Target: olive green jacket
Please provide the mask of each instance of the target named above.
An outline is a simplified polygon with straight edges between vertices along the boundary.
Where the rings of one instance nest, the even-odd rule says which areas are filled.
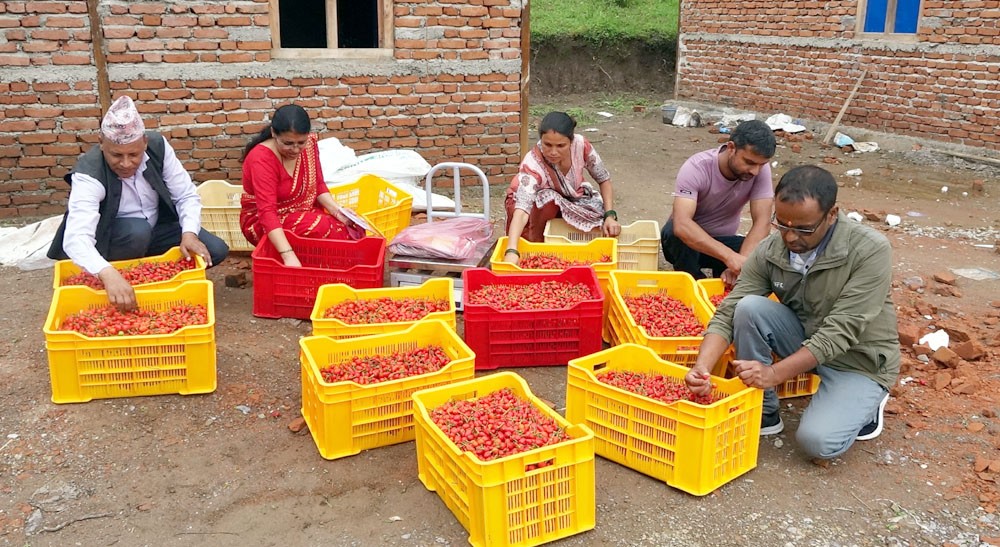
[[[826,248],[804,276],[791,267],[787,250],[778,232],[773,233],[758,245],[745,262],[737,284],[720,305],[708,328],[708,332],[716,333],[731,341],[734,309],[739,299],[747,295],[767,295],[772,292],[797,315],[803,326],[806,338],[803,344],[819,362],[834,369],[861,373],[888,389],[894,384],[899,373],[900,357],[896,313],[891,296],[892,260],[890,243],[884,235],[847,217],[841,213]]]

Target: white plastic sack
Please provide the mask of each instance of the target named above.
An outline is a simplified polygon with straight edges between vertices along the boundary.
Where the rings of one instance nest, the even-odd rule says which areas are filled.
[[[390,150],[360,155],[353,161],[343,165],[331,172],[327,172],[324,165],[324,176],[328,185],[354,182],[364,174],[373,174],[390,182],[415,185],[422,183],[424,175],[431,169],[431,165],[416,152],[412,150]]]
[[[806,130],[805,126],[794,123],[793,119],[788,115],[779,113],[771,116],[766,119],[765,122],[773,131],[781,130],[787,133],[798,133]]]
[[[672,125],[680,127],[699,127],[701,124],[700,114],[696,110],[681,106],[678,106],[676,112],[672,121]]]
[[[792,118],[788,115],[779,113],[771,116],[766,119],[765,122],[773,131],[779,130],[783,130],[785,126],[793,122]]]
[[[933,352],[942,347],[948,347],[950,342],[949,335],[945,330],[942,329],[925,335],[918,340],[918,344],[927,344]]]
[[[356,154],[354,150],[344,145],[336,138],[332,137],[318,141],[319,157],[322,171],[327,179],[326,174],[335,172],[339,170],[344,166],[351,163],[356,160]]]
[[[724,110],[724,113],[719,121],[716,125],[724,127],[735,126],[744,121],[755,120],[755,114],[751,112],[732,113]]]
[[[841,133],[837,132],[834,137],[834,144],[838,147],[842,147],[850,145],[854,145],[854,141],[851,137]]]

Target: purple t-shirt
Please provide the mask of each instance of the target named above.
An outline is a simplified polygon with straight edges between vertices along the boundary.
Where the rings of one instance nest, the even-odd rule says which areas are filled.
[[[758,175],[746,181],[730,181],[723,176],[719,168],[718,157],[723,147],[695,154],[685,161],[677,175],[676,186],[673,196],[695,200],[697,204],[693,220],[707,233],[713,237],[735,235],[739,228],[741,211],[750,200],[770,199],[774,197],[770,164],[762,165]]]

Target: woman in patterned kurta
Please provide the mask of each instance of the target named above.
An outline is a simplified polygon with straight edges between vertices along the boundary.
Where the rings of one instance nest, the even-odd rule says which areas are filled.
[[[265,235],[279,252],[285,265],[296,267],[301,265],[285,235],[285,230],[306,238],[357,239],[364,236],[363,231],[351,223],[329,192],[322,175],[316,136],[310,132],[310,120],[304,109],[295,105],[286,105],[276,111],[269,126],[263,129],[245,148],[242,167],[244,195],[241,200],[242,208],[240,218],[242,232],[250,243],[256,245]]]
[[[539,127],[540,139],[523,160],[507,192],[506,201],[508,247],[503,258],[509,262],[518,263],[517,244],[519,238],[537,242],[542,241],[546,221],[560,216],[570,225],[585,232],[600,228],[603,236],[616,237],[620,232],[617,214],[613,209],[613,194],[610,175],[596,151],[587,139],[573,132],[576,122],[564,112],[551,112],[544,117]],[[597,188],[582,175],[585,169],[597,184]]]

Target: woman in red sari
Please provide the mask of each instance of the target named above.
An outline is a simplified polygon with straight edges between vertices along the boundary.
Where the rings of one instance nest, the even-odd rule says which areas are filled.
[[[310,132],[310,120],[304,108],[294,105],[286,105],[277,109],[270,123],[244,148],[242,175],[244,193],[241,200],[240,229],[253,246],[266,236],[277,250],[286,266],[301,267],[300,263],[283,230],[308,238],[335,239],[357,239],[365,235],[344,214],[329,192],[322,174],[316,136]]]
[[[581,135],[574,133],[576,122],[564,112],[550,112],[542,120],[539,126],[540,139],[524,158],[506,194],[508,247],[503,260],[517,264],[519,255],[516,247],[519,238],[541,243],[547,221],[560,216],[570,225],[584,232],[600,229],[603,237],[617,237],[621,230],[616,213],[613,209],[613,194],[610,175],[591,143]],[[595,181],[597,188],[583,177],[586,170]]]

